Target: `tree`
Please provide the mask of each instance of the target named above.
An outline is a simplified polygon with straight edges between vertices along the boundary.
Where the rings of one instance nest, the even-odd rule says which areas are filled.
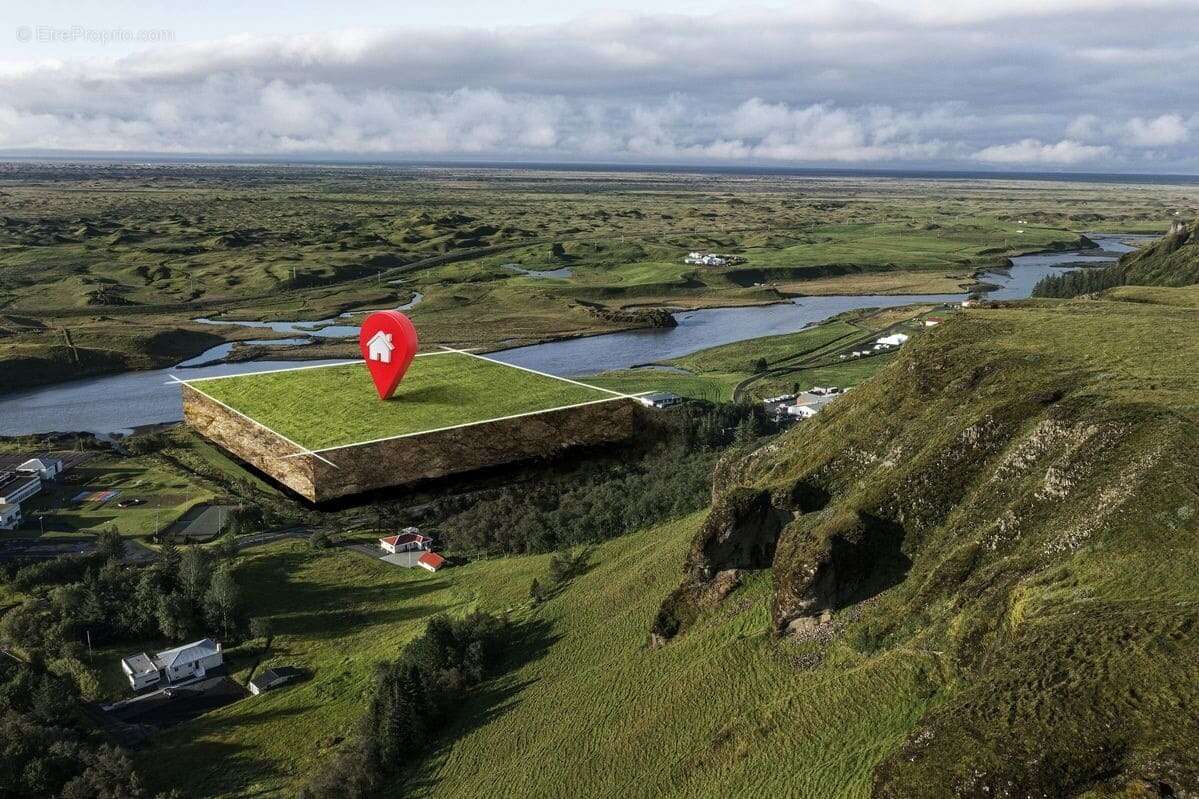
[[[534,604],[537,604],[543,601],[544,597],[543,590],[538,580],[534,578],[531,583],[529,593],[530,597]]]
[[[31,711],[36,718],[48,724],[69,724],[75,717],[76,711],[69,692],[60,680],[46,675],[41,675],[31,696]]]
[[[740,446],[750,444],[758,437],[758,432],[755,417],[749,414],[739,422],[736,428],[735,437],[735,443]]]
[[[222,535],[218,543],[217,548],[218,552],[223,559],[228,560],[232,560],[237,557],[239,550],[236,536],[231,528],[227,532]]]
[[[188,638],[199,625],[196,617],[195,608],[190,598],[181,592],[173,592],[159,597],[157,616],[160,631],[166,638],[177,641]]]
[[[753,372],[757,374],[763,373],[768,370],[768,361],[764,358],[757,358],[753,364]]]
[[[180,560],[178,575],[180,585],[187,594],[195,600],[201,599],[207,589],[211,575],[211,563],[208,553],[198,546],[192,545],[185,549]]]
[[[156,564],[148,568],[142,570],[135,588],[131,607],[133,624],[140,636],[151,637],[160,630],[159,617],[159,604],[161,597],[170,592],[172,588],[172,581],[163,565]]]
[[[126,553],[126,545],[124,540],[114,527],[109,527],[97,533],[97,550],[106,561],[119,561],[123,559]]]
[[[309,538],[309,544],[312,549],[320,550],[329,548],[332,543],[329,534],[323,530],[315,530]]]
[[[163,541],[160,548],[160,558],[169,573],[173,575],[177,575],[181,558],[181,553],[171,537],[166,537]]]
[[[84,772],[63,786],[62,795],[63,799],[108,799],[127,798],[132,799],[145,796],[138,777],[134,771],[130,759],[120,749],[110,746],[102,746],[97,750],[90,752],[84,759],[85,766]]]
[[[209,623],[222,629],[227,638],[239,625],[242,599],[240,590],[232,571],[227,565],[213,573],[210,586],[204,596],[205,614]]]

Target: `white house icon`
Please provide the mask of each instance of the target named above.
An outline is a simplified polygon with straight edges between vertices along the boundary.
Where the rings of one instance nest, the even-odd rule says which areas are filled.
[[[369,360],[384,363],[390,363],[391,359],[391,354],[394,348],[391,334],[379,330],[368,342]]]

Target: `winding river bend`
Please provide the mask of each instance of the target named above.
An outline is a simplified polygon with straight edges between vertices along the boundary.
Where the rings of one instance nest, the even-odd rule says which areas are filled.
[[[877,295],[804,297],[776,305],[687,311],[676,314],[676,328],[631,331],[553,342],[502,351],[492,356],[507,362],[565,376],[623,368],[682,355],[716,345],[763,336],[793,332],[846,311],[861,308],[961,301],[963,294]],[[79,380],[0,397],[0,435],[21,435],[62,431],[84,431],[104,435],[127,432],[141,426],[180,421],[183,407],[174,377],[194,378],[339,361],[264,361],[233,363],[211,363],[227,355],[231,345],[223,344],[171,368]],[[1111,263],[1115,255],[1133,249],[1123,242],[1140,237],[1099,234],[1088,234],[1109,255],[1069,252],[1014,257],[1011,269],[985,275],[982,280],[999,287],[987,296],[994,299],[1017,299],[1029,296],[1037,280],[1083,264]],[[250,326],[297,334],[333,337],[357,335],[357,326],[344,323],[345,314],[338,318],[316,322],[246,323]]]

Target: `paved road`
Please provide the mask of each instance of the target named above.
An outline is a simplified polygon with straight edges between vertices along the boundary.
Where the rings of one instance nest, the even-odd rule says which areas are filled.
[[[64,537],[49,539],[16,539],[0,540],[0,560],[21,558],[28,559],[48,559],[64,555],[86,555],[96,551],[96,540],[91,537]],[[237,540],[239,551],[265,545],[287,539],[307,541],[315,530],[308,526],[297,526],[289,528],[240,536]],[[126,555],[123,562],[136,564],[151,562],[159,556],[157,552],[132,539],[125,539]],[[378,548],[369,544],[356,542],[348,542],[336,545],[355,552],[377,560],[380,556]]]
[[[237,539],[238,548],[242,550],[271,543],[277,541],[290,538],[300,540],[307,540],[313,532],[312,528],[301,526],[280,530],[270,531],[242,536]]]
[[[244,536],[238,539],[239,549],[246,549],[264,545],[286,539],[291,539],[307,541],[315,530],[310,527],[299,526],[285,530],[260,533]],[[347,542],[334,545],[374,559],[380,558],[380,552],[377,547],[357,542]]]
[[[0,560],[21,558],[43,560],[66,555],[86,555],[95,552],[97,547],[94,538],[70,538],[38,539],[11,539],[0,541]],[[126,551],[124,563],[144,563],[152,561],[157,557],[157,553],[134,540],[125,539]]]

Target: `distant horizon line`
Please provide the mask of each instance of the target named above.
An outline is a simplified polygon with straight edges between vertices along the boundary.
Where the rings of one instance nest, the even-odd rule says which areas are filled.
[[[779,164],[747,164],[672,162],[522,160],[518,159],[460,159],[370,158],[350,156],[231,155],[50,151],[31,153],[0,152],[0,163],[56,163],[89,162],[119,164],[169,164],[207,166],[326,166],[412,168],[526,170],[539,171],[634,172],[783,175],[937,178],[946,179],[999,179],[1139,183],[1199,183],[1199,174],[1168,172],[1161,173],[1054,169],[958,169],[940,166],[790,166]]]

